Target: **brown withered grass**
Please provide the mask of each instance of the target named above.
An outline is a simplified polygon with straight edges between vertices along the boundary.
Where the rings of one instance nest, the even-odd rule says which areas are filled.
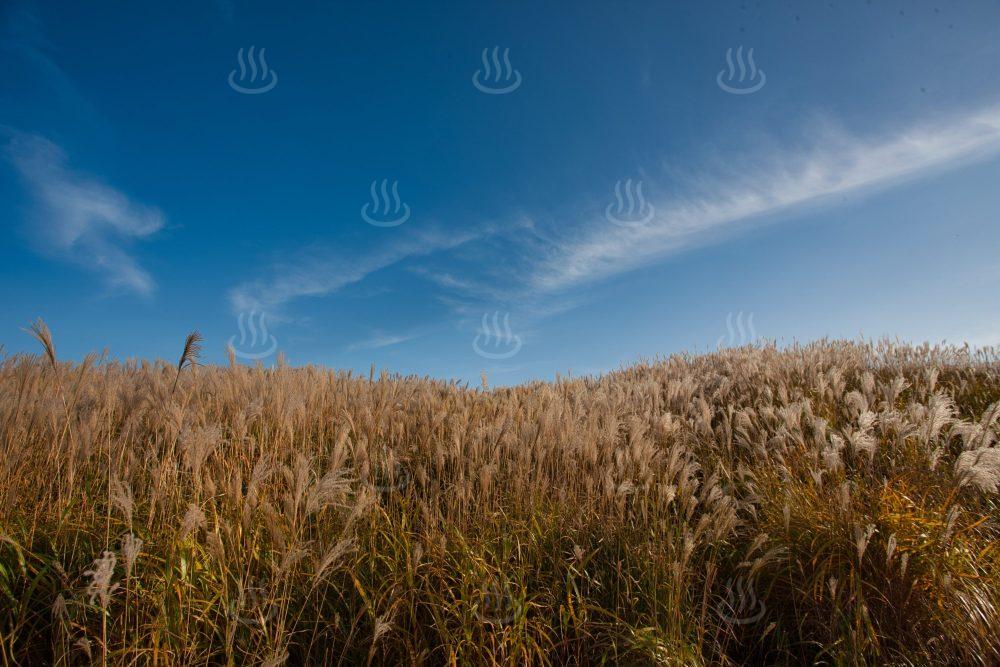
[[[87,359],[81,364],[59,362],[49,330],[39,322],[31,331],[43,345],[43,356],[9,356],[0,361],[0,646],[1,664],[804,664],[1000,664],[1000,427],[1000,362],[996,350],[826,341],[787,349],[750,347],[642,363],[603,376],[491,389],[384,373],[365,377],[314,367],[196,367],[197,349],[178,364]]]

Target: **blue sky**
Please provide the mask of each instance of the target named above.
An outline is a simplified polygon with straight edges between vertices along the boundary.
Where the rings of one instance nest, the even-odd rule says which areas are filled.
[[[176,357],[188,330],[204,333],[207,361],[224,363],[230,342],[242,361],[314,363],[366,371],[369,367],[476,382],[484,370],[494,385],[606,371],[638,359],[771,338],[783,343],[835,336],[1000,344],[996,291],[1000,281],[1000,81],[993,74],[1000,59],[1000,4],[983,1],[716,2],[292,3],[237,2],[113,3],[103,8],[15,0],[0,9],[0,340],[8,353],[35,349],[20,327],[41,315],[54,331],[60,356],[70,358],[105,349],[114,357]]]

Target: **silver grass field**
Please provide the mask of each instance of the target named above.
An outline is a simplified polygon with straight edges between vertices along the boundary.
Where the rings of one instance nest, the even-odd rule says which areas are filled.
[[[179,362],[118,362],[94,355],[77,364],[59,360],[52,335],[41,321],[31,327],[41,354],[0,357],[0,665],[410,664],[479,665],[1000,664],[1000,358],[996,349],[824,341],[780,349],[768,344],[639,363],[605,375],[495,388],[383,373],[359,376],[318,367],[199,366],[200,337],[189,336]]]

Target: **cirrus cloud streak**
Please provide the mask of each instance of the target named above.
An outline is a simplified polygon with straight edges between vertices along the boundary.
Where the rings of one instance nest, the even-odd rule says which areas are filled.
[[[29,235],[41,253],[74,263],[100,274],[109,287],[149,296],[155,288],[155,280],[129,253],[127,247],[133,240],[149,238],[163,227],[165,219],[160,209],[134,202],[125,195],[95,178],[76,172],[69,167],[66,154],[59,146],[41,136],[8,130],[9,140],[4,153],[21,177],[31,197],[32,203],[29,213]]]

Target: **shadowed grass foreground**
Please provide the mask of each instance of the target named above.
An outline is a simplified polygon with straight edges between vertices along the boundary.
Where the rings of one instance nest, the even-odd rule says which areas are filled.
[[[897,663],[997,664],[1000,660],[1000,495],[1000,362],[995,351],[826,342],[788,349],[746,348],[640,364],[604,376],[490,390],[413,377],[361,377],[319,368],[195,367],[198,339],[190,339],[180,363],[59,362],[47,330],[40,323],[33,329],[47,352],[41,357],[13,356],[0,361],[0,664],[590,664]]]

